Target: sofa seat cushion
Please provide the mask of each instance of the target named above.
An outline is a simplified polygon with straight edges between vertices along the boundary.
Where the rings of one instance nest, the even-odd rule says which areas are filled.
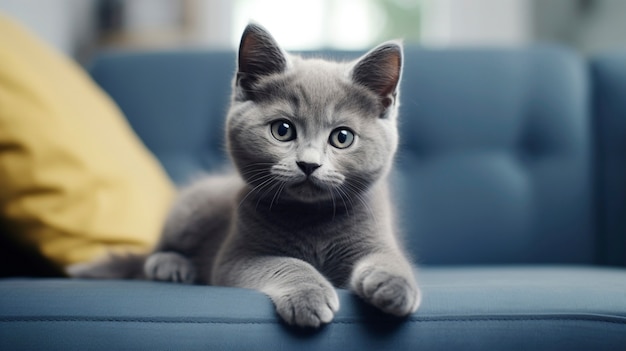
[[[0,280],[0,349],[22,350],[43,349],[80,349],[88,346],[93,350],[129,349],[143,350],[194,349],[337,350],[391,349],[440,350],[460,349],[472,350],[623,350],[626,343],[626,269],[583,267],[536,266],[532,267],[464,267],[422,268],[419,274],[424,296],[423,304],[419,311],[403,321],[379,313],[346,290],[339,291],[341,307],[334,321],[318,331],[293,330],[280,322],[269,299],[260,293],[250,290],[220,287],[188,286],[157,282],[11,279]]]

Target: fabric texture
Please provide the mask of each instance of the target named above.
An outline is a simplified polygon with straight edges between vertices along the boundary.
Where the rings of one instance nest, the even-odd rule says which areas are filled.
[[[332,323],[315,332],[290,328],[280,321],[269,298],[256,290],[149,282],[0,279],[0,349],[13,350],[60,349],[125,350],[466,350],[624,350],[626,339],[626,269],[565,266],[502,267],[423,268],[418,274],[424,296],[422,308],[406,319],[398,319],[377,311],[346,290],[338,290],[341,307]]]
[[[80,67],[45,45],[18,25],[0,14],[0,148],[0,217],[3,223],[2,238],[39,253],[52,262],[60,266],[92,259],[102,254],[108,249],[146,250],[156,242],[166,212],[173,194],[173,188],[161,166],[136,136],[117,107]]]

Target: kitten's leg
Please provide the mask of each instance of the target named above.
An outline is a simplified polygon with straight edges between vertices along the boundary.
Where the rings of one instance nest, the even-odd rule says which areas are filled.
[[[400,252],[387,251],[374,253],[366,256],[357,262],[353,271],[350,283],[351,289],[364,300],[385,312],[398,316],[406,316],[416,311],[421,301],[421,295],[411,266]]]
[[[241,187],[242,182],[238,176],[231,174],[204,177],[182,189],[172,208],[164,225],[161,238],[155,252],[150,255],[143,266],[146,277],[152,280],[206,284],[208,281],[216,253],[229,229],[236,195]]]
[[[144,273],[148,279],[153,280],[186,283],[190,284],[195,282],[196,278],[196,271],[191,261],[190,261],[179,253],[171,252],[157,252],[150,255],[145,262],[144,267]]]
[[[213,281],[218,285],[233,286],[258,290],[268,295],[272,300],[278,313],[288,324],[303,327],[318,327],[322,324],[329,323],[333,318],[335,313],[339,308],[339,302],[337,294],[331,283],[324,278],[313,266],[299,259],[280,257],[259,257],[236,261],[230,261],[220,265],[214,272]]]

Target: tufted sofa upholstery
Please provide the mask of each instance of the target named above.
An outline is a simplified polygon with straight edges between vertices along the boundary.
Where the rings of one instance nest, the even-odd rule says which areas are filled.
[[[400,222],[409,250],[420,265],[418,275],[425,294],[421,310],[403,321],[377,313],[346,291],[340,291],[341,308],[333,323],[316,332],[291,329],[279,321],[268,298],[254,291],[219,287],[191,286],[149,282],[46,279],[0,279],[0,349],[186,349],[193,349],[454,350],[626,350],[626,105],[626,53],[610,53],[587,60],[561,48],[542,46],[520,49],[407,50],[401,92],[401,146],[393,176]],[[173,179],[180,185],[199,172],[220,168],[226,161],[223,150],[223,125],[235,59],[231,52],[187,51],[183,52],[115,53],[103,55],[93,63],[92,76],[122,108],[136,132],[161,161]],[[354,57],[354,53],[336,52],[323,55]]]

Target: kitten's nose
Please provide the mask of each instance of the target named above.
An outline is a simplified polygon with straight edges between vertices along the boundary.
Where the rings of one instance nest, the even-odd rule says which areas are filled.
[[[296,162],[299,168],[308,176],[312,174],[315,170],[321,166],[321,165],[315,163],[311,163],[299,161]]]

